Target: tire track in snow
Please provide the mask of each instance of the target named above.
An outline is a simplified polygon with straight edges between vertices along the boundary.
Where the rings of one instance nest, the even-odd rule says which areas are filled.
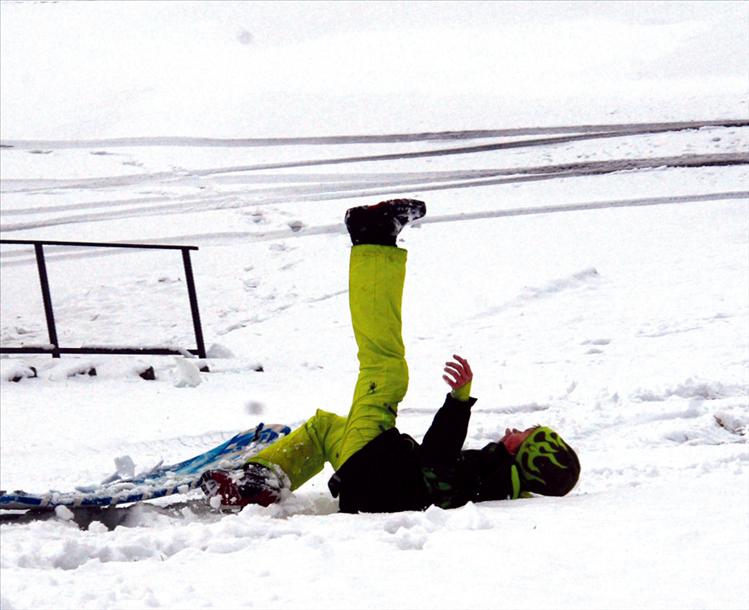
[[[491,169],[417,172],[396,172],[357,174],[256,174],[211,177],[214,182],[225,183],[275,183],[279,182],[308,183],[306,187],[285,185],[260,189],[222,192],[218,197],[256,193],[274,193],[287,192],[294,194],[309,188],[319,192],[321,183],[335,183],[333,189],[350,190],[356,188],[367,188],[371,184],[391,186],[488,178],[506,175],[518,175],[578,172],[603,173],[661,167],[693,167],[749,164],[749,153],[712,153],[661,157],[612,159],[603,161],[590,161],[538,166],[522,166]],[[45,214],[52,212],[91,208],[114,207],[171,201],[195,202],[201,200],[200,196],[192,195],[161,196],[56,205],[39,207],[0,210],[0,215]],[[28,192],[23,190],[7,189],[5,193]]]
[[[598,161],[587,161],[537,166],[525,166],[472,170],[448,170],[421,172],[402,172],[319,174],[256,174],[222,176],[218,175],[210,176],[213,183],[312,183],[318,187],[320,183],[348,183],[353,184],[384,183],[439,182],[452,180],[488,178],[500,175],[554,173],[566,171],[592,171],[607,170],[612,172],[665,166],[684,167],[732,165],[749,163],[749,153],[722,153],[688,154],[675,156],[613,159]],[[138,203],[195,198],[194,194],[175,197],[147,197],[125,200],[64,204],[51,206],[3,210],[2,214],[8,215],[42,213],[105,206],[119,206]],[[0,180],[4,193],[25,193],[33,191],[23,188],[38,181],[32,180],[11,180]],[[177,183],[194,184],[194,177],[188,177],[179,181],[169,180],[170,185]],[[16,182],[20,188],[12,188]]]
[[[448,222],[454,222],[507,217],[589,211],[595,210],[662,205],[678,205],[703,202],[719,202],[741,200],[749,201],[749,191],[736,191],[688,195],[678,195],[620,200],[524,207],[520,208],[449,214],[425,218],[413,224],[417,226]],[[160,239],[159,243],[167,245],[189,243],[196,244],[202,247],[228,245],[238,241],[243,243],[273,241],[328,234],[345,234],[346,230],[342,223],[311,227],[305,227],[298,231],[287,230],[264,232],[250,232],[246,231],[203,233],[176,236]],[[47,263],[59,260],[96,256],[107,256],[122,254],[121,250],[106,251],[68,247],[65,254],[46,254]],[[4,253],[0,259],[0,266],[14,266],[26,264],[36,264],[35,258],[27,252]],[[128,241],[132,243],[139,243],[138,239]],[[4,260],[12,256],[18,260]],[[150,239],[143,243],[154,243]]]
[[[179,146],[198,147],[257,147],[299,145],[328,145],[398,143],[443,140],[463,140],[549,134],[611,132],[628,134],[648,132],[693,129],[708,127],[740,127],[749,126],[749,121],[729,119],[723,120],[706,120],[669,122],[584,125],[448,131],[370,135],[247,138],[212,138],[171,136],[114,138],[85,140],[10,140],[0,141],[0,148],[11,149],[50,149],[54,150],[78,148]]]
[[[513,149],[555,145],[597,139],[608,139],[636,135],[643,135],[681,130],[670,128],[654,128],[626,131],[595,132],[565,136],[529,139],[461,147],[434,149],[422,151],[387,153],[381,154],[266,163],[199,170],[185,170],[178,173],[172,172],[161,172],[57,182],[34,189],[27,189],[22,192],[34,192],[38,190],[83,188],[94,189],[137,185],[145,182],[179,180],[185,177],[203,177],[219,174],[266,170],[371,162],[400,160],[479,153]]]
[[[0,224],[0,231],[9,232],[69,224],[86,223],[128,218],[170,214],[183,214],[190,211],[210,211],[220,209],[233,209],[298,201],[320,201],[347,198],[401,194],[404,186],[410,186],[412,191],[424,192],[537,181],[550,179],[602,175],[622,171],[664,168],[721,166],[749,164],[749,155],[738,153],[725,153],[712,155],[686,155],[677,157],[589,162],[527,168],[507,168],[495,170],[473,170],[469,172],[443,172],[440,177],[433,173],[389,182],[377,183],[379,188],[373,188],[369,182],[361,183],[357,182],[328,186],[324,190],[318,185],[273,187],[275,188],[235,191],[209,197],[183,198],[177,202],[156,205],[46,218],[42,220]],[[476,176],[477,179],[455,181],[455,177]],[[118,207],[126,204],[118,201],[112,203]],[[506,178],[490,177],[517,174]],[[254,195],[255,200],[246,200]]]

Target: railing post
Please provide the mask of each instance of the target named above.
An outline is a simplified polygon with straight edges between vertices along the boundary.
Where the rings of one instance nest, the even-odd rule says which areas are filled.
[[[49,285],[42,243],[34,243],[35,251],[45,312],[50,343],[53,345],[52,358],[60,358],[59,345],[57,335]]]
[[[194,280],[189,251],[189,248],[183,248],[182,253],[188,291],[198,354],[200,358],[206,358],[206,354],[202,330]]]

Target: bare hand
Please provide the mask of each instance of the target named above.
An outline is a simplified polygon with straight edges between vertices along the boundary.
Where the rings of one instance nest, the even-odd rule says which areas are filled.
[[[467,360],[454,353],[453,357],[456,361],[450,361],[445,363],[443,379],[450,386],[452,390],[457,390],[473,380],[473,373]]]

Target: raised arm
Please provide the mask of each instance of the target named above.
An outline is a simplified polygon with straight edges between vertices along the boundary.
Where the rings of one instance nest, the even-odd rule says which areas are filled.
[[[454,361],[445,362],[443,379],[450,386],[451,391],[446,398],[445,403],[436,414],[433,421],[422,442],[422,454],[425,461],[435,463],[452,460],[457,457],[461,450],[466,437],[471,407],[477,400],[470,397],[470,390],[473,374],[467,360],[457,355],[453,355]]]

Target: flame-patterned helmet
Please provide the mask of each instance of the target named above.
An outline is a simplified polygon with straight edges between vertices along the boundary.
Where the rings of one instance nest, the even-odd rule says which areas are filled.
[[[516,455],[515,460],[520,477],[520,484],[523,491],[552,496],[563,496],[573,489],[578,479],[580,471],[580,463],[575,451],[567,445],[557,432],[547,427],[537,427],[520,446]]]

